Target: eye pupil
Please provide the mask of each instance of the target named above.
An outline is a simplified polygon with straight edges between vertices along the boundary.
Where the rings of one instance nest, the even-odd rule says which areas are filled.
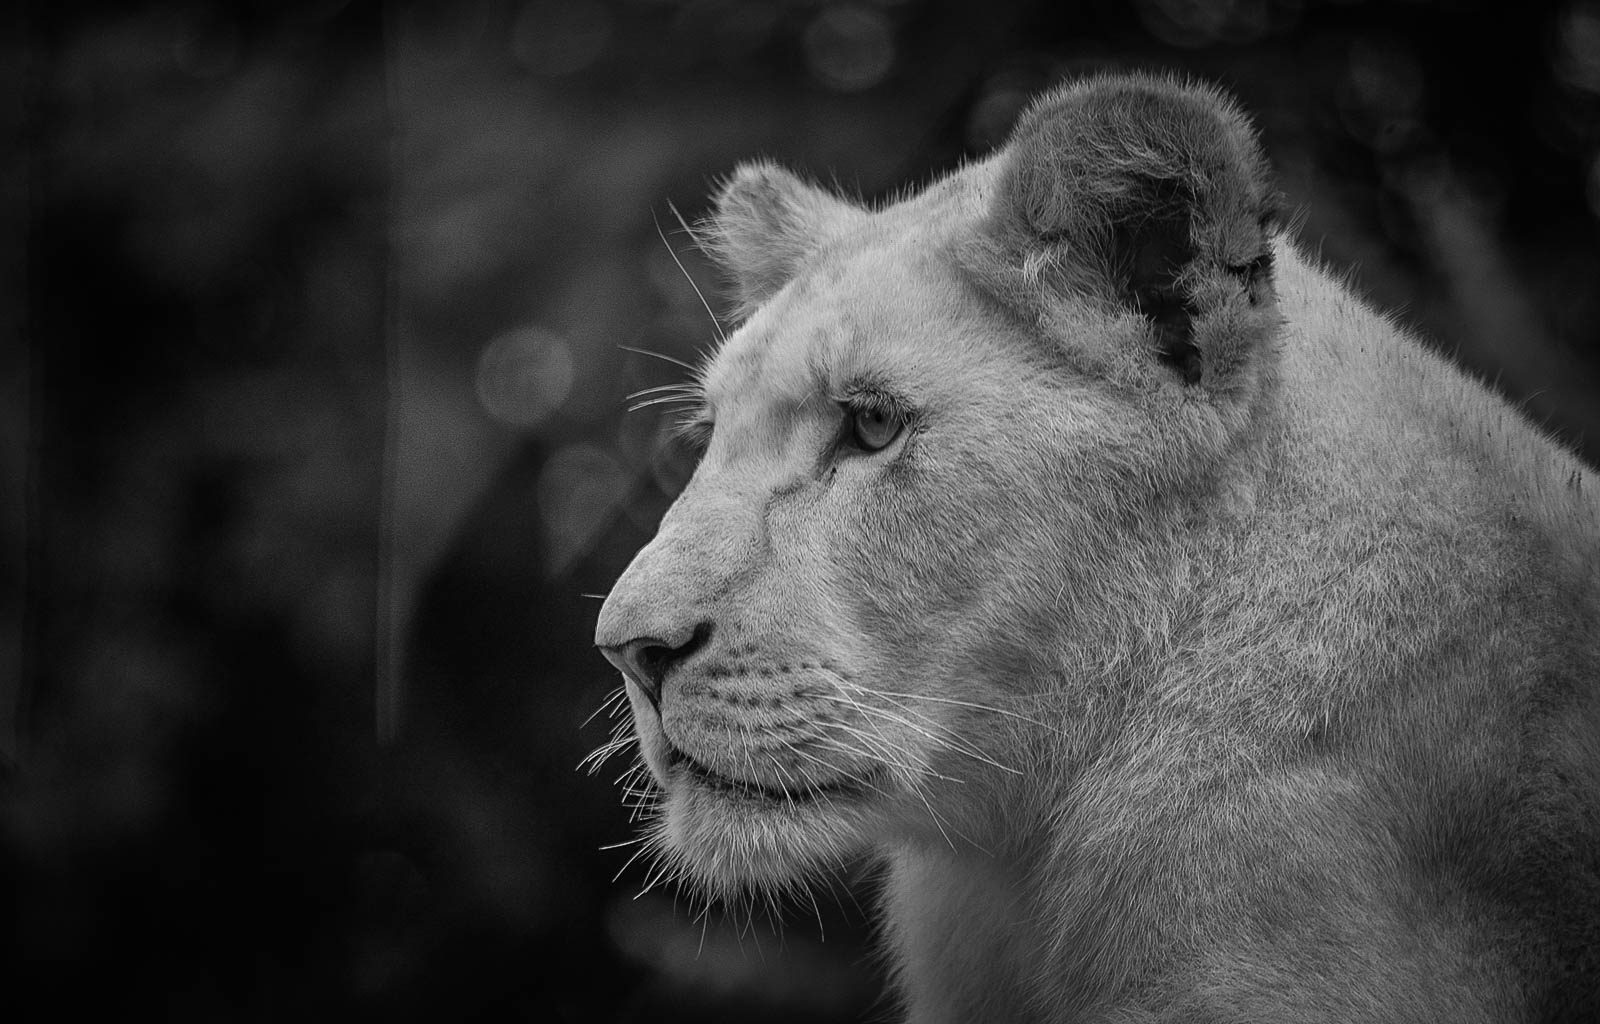
[[[853,416],[854,439],[859,446],[869,451],[874,451],[884,448],[898,436],[902,427],[899,417],[886,410],[879,408],[857,410]]]

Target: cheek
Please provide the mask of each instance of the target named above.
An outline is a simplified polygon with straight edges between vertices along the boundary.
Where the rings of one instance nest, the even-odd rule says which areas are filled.
[[[850,512],[829,538],[828,564],[836,567],[838,586],[846,603],[855,610],[861,626],[873,635],[911,639],[947,631],[947,619],[963,615],[979,602],[992,581],[1000,548],[1014,532],[993,510],[983,510],[977,495],[954,489],[949,483],[923,479],[877,496]]]
[[[1087,552],[1073,550],[1103,533],[1054,450],[1041,443],[1013,458],[1001,458],[991,449],[950,450],[948,443],[942,450],[929,447],[894,479],[886,476],[874,492],[843,503],[839,527],[827,539],[834,550],[826,559],[841,569],[846,596],[870,624],[922,620],[930,630],[950,626],[976,614],[989,618],[1038,603],[1040,593],[1053,594],[1073,563],[1082,563]]]

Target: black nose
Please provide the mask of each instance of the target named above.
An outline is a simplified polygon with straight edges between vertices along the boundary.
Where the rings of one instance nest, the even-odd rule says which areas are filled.
[[[641,690],[659,710],[661,683],[668,670],[675,664],[680,662],[705,642],[710,633],[710,623],[702,623],[694,631],[687,642],[675,647],[664,641],[653,637],[637,638],[621,645],[600,647],[601,652]]]

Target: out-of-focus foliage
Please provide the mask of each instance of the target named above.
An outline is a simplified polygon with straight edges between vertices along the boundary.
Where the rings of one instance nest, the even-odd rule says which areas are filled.
[[[355,1015],[394,1019],[846,1021],[883,1007],[857,901],[872,899],[869,867],[839,880],[839,906],[793,907],[781,932],[639,892],[647,866],[628,862],[630,826],[610,776],[575,770],[610,727],[592,714],[615,682],[588,646],[597,600],[653,528],[685,472],[664,440],[670,405],[623,414],[629,392],[674,381],[716,337],[717,278],[680,229],[737,159],[772,155],[872,200],[998,144],[1028,97],[1064,77],[1110,66],[1166,67],[1225,82],[1257,115],[1301,234],[1361,287],[1591,454],[1600,432],[1600,3],[1583,0],[1489,12],[1454,3],[1290,0],[935,3],[931,0],[489,0],[427,4],[308,1],[288,4],[32,3],[0,27],[0,218],[0,357],[0,854],[11,933],[7,1017],[119,1007],[183,1021]]]

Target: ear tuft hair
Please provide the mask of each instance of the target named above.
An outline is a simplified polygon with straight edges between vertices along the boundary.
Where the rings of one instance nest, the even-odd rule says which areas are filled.
[[[1194,328],[1227,281],[1254,306],[1271,300],[1270,236],[1277,222],[1278,197],[1252,125],[1229,98],[1215,88],[1146,75],[1091,78],[1062,87],[1040,98],[1021,118],[1008,143],[988,227],[991,250],[1008,266],[1053,269],[1053,280],[1036,280],[1037,285],[1095,294],[1147,317],[1158,354],[1190,384],[1201,379],[1207,359]]]
[[[794,277],[805,257],[851,220],[865,212],[767,160],[741,164],[718,189],[713,213],[697,227],[696,236],[703,248],[723,267],[733,281],[741,316],[747,315]]]

